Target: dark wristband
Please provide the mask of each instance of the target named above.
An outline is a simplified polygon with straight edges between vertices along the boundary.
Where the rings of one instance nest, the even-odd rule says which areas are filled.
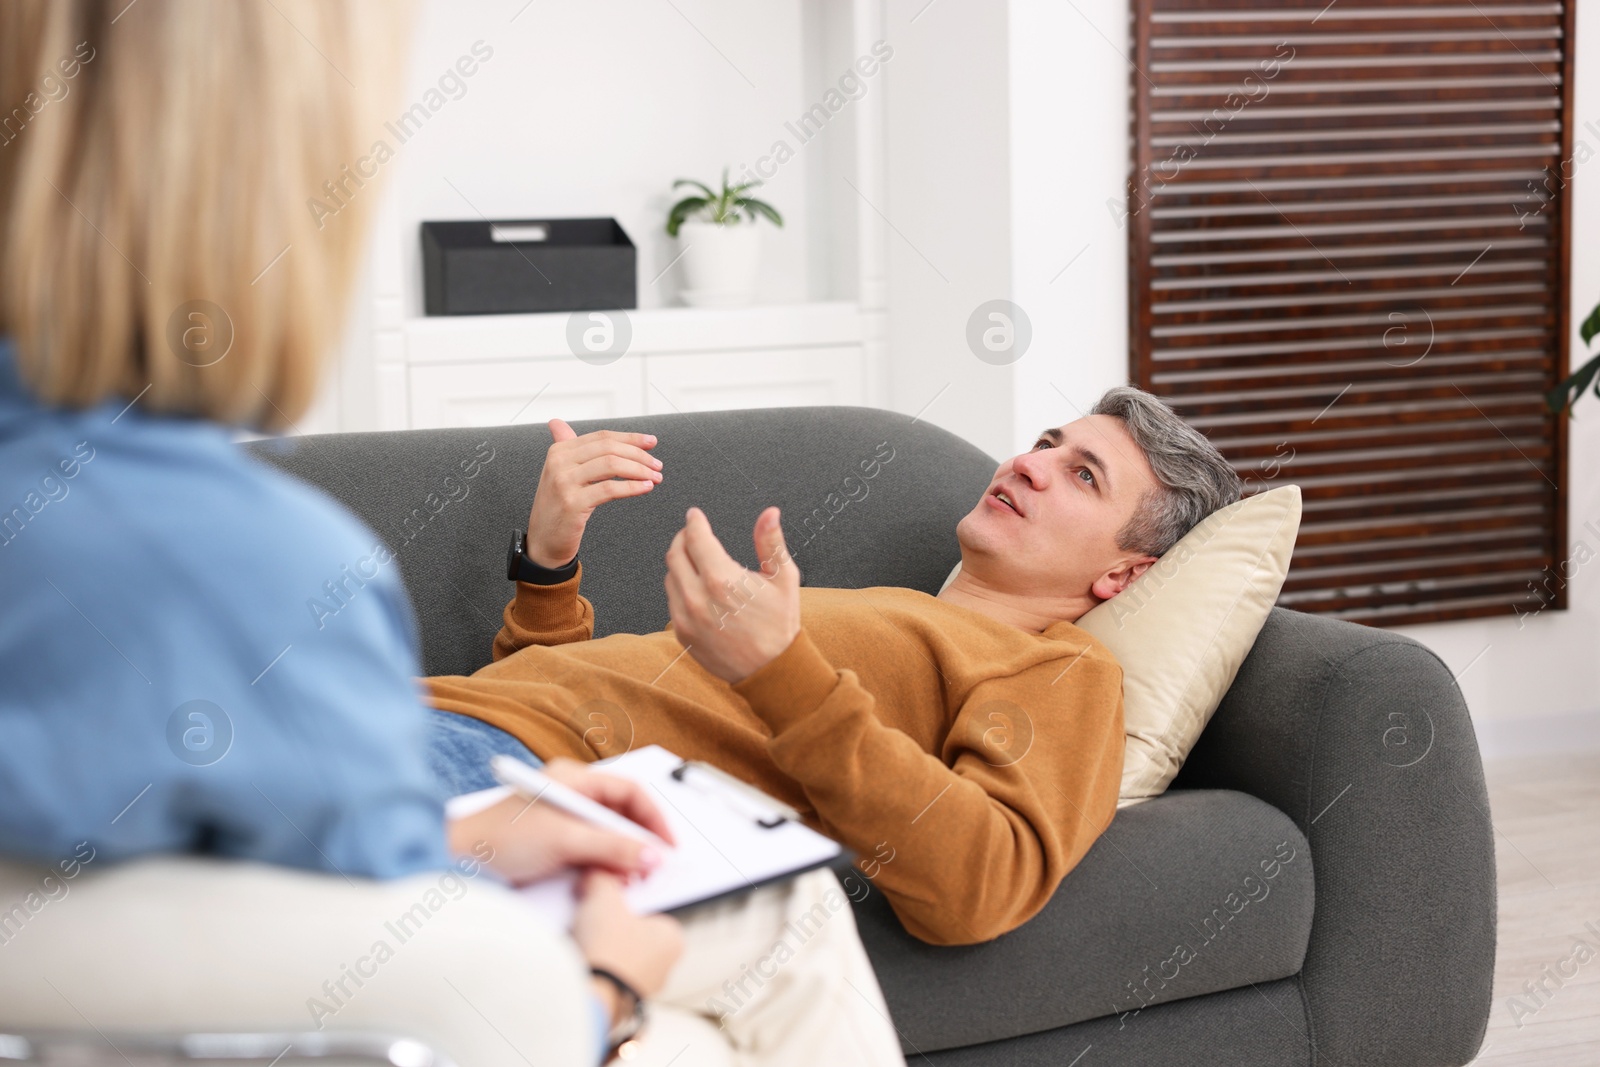
[[[623,1046],[634,1040],[643,1028],[647,1018],[643,999],[631,985],[611,971],[598,967],[590,967],[590,975],[611,984],[618,993],[620,1005],[625,1009],[621,1017],[610,1029],[607,1036],[608,1046],[605,1057],[608,1062],[617,1055]]]
[[[624,999],[626,1003],[642,1003],[643,999],[631,985],[613,972],[604,968],[596,967],[590,967],[590,974],[611,984]]]
[[[537,585],[555,585],[569,580],[577,573],[578,567],[577,557],[561,568],[547,568],[529,559],[526,554],[524,530],[514,531],[507,562],[507,579]]]

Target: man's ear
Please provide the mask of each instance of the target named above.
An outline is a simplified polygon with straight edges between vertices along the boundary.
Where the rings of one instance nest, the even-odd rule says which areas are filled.
[[[1158,557],[1147,555],[1129,558],[1119,562],[1117,566],[1106,572],[1092,583],[1090,590],[1095,597],[1102,601],[1110,599],[1120,593],[1141,574],[1158,561]]]

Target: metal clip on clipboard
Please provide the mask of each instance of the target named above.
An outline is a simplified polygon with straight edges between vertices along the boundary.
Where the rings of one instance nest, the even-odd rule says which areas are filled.
[[[671,777],[676,781],[717,799],[750,818],[764,829],[773,829],[787,822],[800,822],[799,812],[756,788],[705,762],[685,760],[671,772]]]

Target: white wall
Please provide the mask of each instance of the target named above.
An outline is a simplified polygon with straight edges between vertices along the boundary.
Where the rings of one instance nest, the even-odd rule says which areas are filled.
[[[986,300],[1010,297],[1012,221],[1010,202],[1008,43],[1006,5],[978,0],[886,0],[886,31],[895,53],[887,84],[887,204],[876,205],[889,221],[888,406],[949,429],[996,456],[1008,453],[1012,439],[1015,368],[982,363],[966,345],[968,317]]]
[[[1123,0],[985,2],[978,0],[888,0],[888,30],[897,55],[889,84],[888,140],[890,247],[890,407],[923,417],[976,443],[997,458],[1027,448],[1039,428],[1069,421],[1109,387],[1127,382],[1127,239],[1106,205],[1122,193],[1128,162],[1127,3]],[[967,345],[967,321],[979,304],[1002,297],[1018,304],[1032,325],[1031,345],[1015,363],[996,366],[979,360]]]
[[[1129,157],[1127,5],[1123,0],[1093,0],[1068,5],[1041,0],[1013,0],[1010,5],[1011,195],[1015,237],[1010,256],[1015,300],[1030,316],[1034,330],[1032,349],[1016,364],[1015,418],[1010,429],[1010,453],[1030,447],[1040,429],[1078,418],[1108,388],[1127,383],[1128,246],[1126,228],[1116,222],[1106,203],[1123,197]]]

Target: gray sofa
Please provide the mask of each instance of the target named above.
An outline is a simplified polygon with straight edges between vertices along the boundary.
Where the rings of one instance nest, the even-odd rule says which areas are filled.
[[[1035,920],[987,945],[932,948],[905,935],[878,891],[859,881],[857,917],[910,1060],[938,1065],[1333,1065],[1337,1067],[1460,1065],[1473,1058],[1486,1029],[1495,943],[1495,858],[1482,767],[1465,705],[1448,669],[1422,645],[1391,633],[1275,608],[1218,713],[1167,795],[1124,810]],[[585,592],[596,605],[597,633],[657,630],[666,623],[663,553],[688,504],[703,506],[730,552],[754,566],[749,530],[762,507],[778,503],[805,585],[845,587],[897,585],[935,592],[959,555],[953,528],[987,483],[994,461],[954,435],[902,415],[862,408],[795,408],[639,417],[574,424],[578,432],[604,427],[655,432],[668,478],[654,493],[600,510],[584,542]],[[502,573],[510,530],[523,525],[549,436],[538,426],[318,436],[252,445],[266,458],[322,487],[354,510],[395,549],[419,620],[427,673],[469,673],[484,664],[510,588]],[[893,455],[863,481],[857,464],[886,452]]]

